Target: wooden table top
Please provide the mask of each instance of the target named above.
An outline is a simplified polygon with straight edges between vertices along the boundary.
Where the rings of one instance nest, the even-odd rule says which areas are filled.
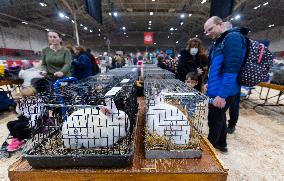
[[[71,179],[76,177],[71,177],[70,175],[82,175],[86,174],[90,177],[92,175],[96,178],[102,178],[102,180],[110,177],[110,175],[116,175],[115,177],[117,180],[117,174],[120,174],[127,176],[122,178],[122,180],[129,177],[131,175],[139,174],[141,177],[141,174],[150,179],[156,174],[164,175],[165,180],[172,179],[168,174],[172,176],[176,175],[183,180],[194,177],[185,177],[189,174],[195,174],[195,176],[202,175],[212,176],[217,175],[222,177],[217,177],[212,180],[226,180],[228,172],[228,170],[224,169],[222,165],[217,158],[214,149],[207,139],[203,138],[202,137],[201,146],[203,150],[203,156],[199,159],[146,159],[144,155],[144,141],[142,136],[142,132],[144,125],[144,109],[145,105],[144,98],[139,98],[139,110],[138,127],[136,135],[136,141],[135,154],[132,166],[128,168],[114,169],[85,168],[75,169],[35,169],[31,167],[27,161],[23,159],[16,162],[10,166],[9,171],[9,179],[22,179],[26,176],[30,174],[31,176],[42,175],[42,179],[46,173],[46,178],[54,177],[58,176],[59,181],[61,177],[59,175],[66,179],[67,177]],[[107,175],[109,177],[103,177]],[[199,178],[198,176],[193,178]],[[210,176],[205,178],[211,178]]]
[[[282,85],[273,84],[264,82],[262,82],[258,84],[258,86],[265,87],[277,90],[282,91],[284,91],[284,86]]]

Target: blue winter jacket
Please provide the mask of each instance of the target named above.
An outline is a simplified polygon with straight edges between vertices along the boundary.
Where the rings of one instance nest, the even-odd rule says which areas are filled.
[[[86,53],[80,53],[77,59],[73,60],[72,63],[72,76],[78,79],[82,79],[88,77],[88,76],[92,76],[92,65],[91,61],[89,57]]]
[[[207,95],[213,98],[219,96],[225,99],[229,96],[232,96],[236,94],[240,91],[240,85],[237,79],[244,57],[246,50],[246,40],[244,35],[247,35],[249,29],[241,28],[233,28],[223,33],[216,41],[212,48],[210,56],[210,65],[208,79],[208,88]]]

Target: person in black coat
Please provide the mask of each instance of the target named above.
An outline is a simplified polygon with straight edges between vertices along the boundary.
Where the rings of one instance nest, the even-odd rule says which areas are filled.
[[[93,68],[90,57],[88,55],[85,50],[82,46],[78,46],[74,48],[74,51],[77,56],[77,58],[72,61],[72,76],[80,80],[81,79],[88,77],[93,75],[93,71],[92,66]]]
[[[187,73],[190,72],[197,72],[198,74],[198,83],[194,88],[199,91],[202,91],[203,82],[204,78],[206,75],[208,67],[208,60],[203,47],[202,48],[202,43],[200,39],[196,38],[193,38],[188,41],[187,46],[185,49],[180,52],[180,57],[178,63],[177,74],[177,78],[183,82],[185,81]]]
[[[91,52],[92,51],[88,48],[87,47],[86,52],[90,59],[92,64],[92,76],[97,74],[100,73],[100,69],[95,58]]]

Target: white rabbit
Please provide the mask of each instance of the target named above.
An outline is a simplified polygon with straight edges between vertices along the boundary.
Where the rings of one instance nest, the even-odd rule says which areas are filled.
[[[108,104],[99,110],[95,108],[89,108],[81,109],[72,113],[63,124],[62,131],[62,136],[63,142],[65,147],[73,149],[84,147],[87,148],[108,146],[110,147],[116,143],[119,139],[125,137],[129,129],[130,123],[128,117],[128,115],[124,112],[116,109],[114,102],[111,107]]]
[[[147,113],[146,122],[147,128],[150,134],[156,133],[157,134],[161,136],[167,136],[170,142],[174,144],[183,145],[188,144],[190,139],[190,126],[186,116],[176,107],[174,106],[160,101],[162,96],[158,96],[156,99],[156,104],[153,106],[150,105]]]

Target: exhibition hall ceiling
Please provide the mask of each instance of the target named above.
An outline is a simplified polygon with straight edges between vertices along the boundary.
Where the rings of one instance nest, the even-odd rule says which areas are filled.
[[[143,47],[143,33],[149,31],[154,33],[154,38],[155,46],[160,47],[173,47],[184,46],[189,37],[199,37],[205,40],[207,39],[203,32],[203,23],[210,17],[211,0],[110,0],[101,0],[102,16],[102,24],[98,23],[95,19],[88,14],[86,8],[84,0],[4,0],[0,2],[0,25],[5,26],[16,27],[20,24],[25,26],[29,26],[44,30],[47,29],[53,29],[63,33],[67,37],[75,39],[74,26],[74,15],[76,13],[79,36],[82,44],[87,44],[106,45],[108,38],[112,46]],[[232,22],[236,26],[244,26],[250,28],[252,32],[255,32],[284,25],[284,0],[235,0],[233,7],[232,14],[226,19]]]

